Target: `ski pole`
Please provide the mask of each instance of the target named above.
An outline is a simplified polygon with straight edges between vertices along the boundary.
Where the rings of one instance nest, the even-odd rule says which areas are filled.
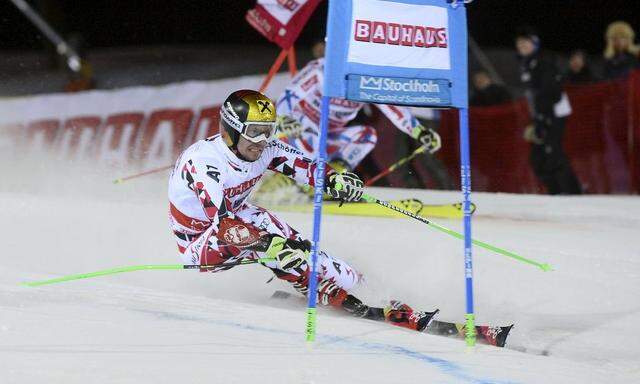
[[[435,229],[448,234],[459,239],[464,239],[464,235],[433,222],[421,216],[412,213],[383,200],[381,200],[367,194],[363,194],[362,199],[368,202],[378,204],[406,215],[424,223]],[[544,271],[551,271],[552,267],[546,263],[541,263],[524,257],[507,250],[495,246],[478,240],[472,239],[472,243],[476,245],[504,256],[512,258],[517,260],[537,267]],[[341,187],[338,183],[335,188],[341,189]]]
[[[120,184],[128,180],[155,173],[165,170],[169,169],[174,166],[172,165],[167,165],[169,166],[165,166],[149,170],[136,174],[116,179],[112,182],[115,184]]]
[[[427,151],[427,146],[421,146],[415,150],[409,155],[401,159],[395,163],[390,166],[385,170],[368,180],[365,184],[365,186],[369,186],[373,185],[376,181],[385,176],[389,174],[403,165],[410,161],[418,155],[423,153]]]
[[[51,279],[20,283],[23,285],[31,287],[35,287],[44,285],[53,284],[69,281],[96,277],[101,276],[141,270],[165,270],[198,269],[209,269],[217,267],[222,267],[242,265],[253,264],[275,260],[275,257],[267,257],[263,258],[246,260],[241,260],[237,262],[225,264],[200,264],[192,265],[174,264],[138,265],[112,268],[93,272],[69,275]]]
[[[170,169],[175,165],[167,165],[162,167],[156,168],[139,173],[123,177],[113,180],[114,185],[115,184],[120,184],[124,182],[125,181],[151,174],[159,172]],[[286,135],[282,134],[278,134],[276,139],[281,139],[287,137]]]

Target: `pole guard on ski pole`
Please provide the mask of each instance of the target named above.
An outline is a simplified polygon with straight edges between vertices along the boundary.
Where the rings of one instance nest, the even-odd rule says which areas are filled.
[[[112,268],[93,272],[69,275],[51,279],[20,283],[22,285],[33,287],[59,283],[69,281],[96,277],[121,273],[130,272],[141,270],[170,270],[193,269],[210,269],[220,267],[255,264],[270,261],[274,261],[275,257],[268,257],[264,258],[243,260],[234,263],[220,264],[197,264],[193,265],[175,264],[138,265]]]

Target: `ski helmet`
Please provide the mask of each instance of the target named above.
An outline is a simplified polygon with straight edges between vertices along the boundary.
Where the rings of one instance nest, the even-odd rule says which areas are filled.
[[[267,97],[258,91],[248,90],[238,90],[229,95],[221,107],[220,112],[220,120],[224,130],[223,136],[227,145],[231,148],[235,148],[241,135],[246,139],[255,143],[266,140],[267,141],[271,140],[275,134],[276,116],[275,104]]]

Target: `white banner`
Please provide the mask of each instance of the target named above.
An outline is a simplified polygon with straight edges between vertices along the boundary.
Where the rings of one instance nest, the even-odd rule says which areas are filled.
[[[204,82],[193,81],[158,87],[138,87],[109,91],[94,91],[69,94],[56,94],[6,99],[0,100],[0,142],[25,151],[38,153],[49,152],[62,159],[77,160],[89,159],[113,165],[125,165],[135,162],[145,167],[171,164],[184,146],[218,131],[218,108],[230,93],[239,89],[257,89],[264,76],[249,76],[245,77]],[[267,93],[275,100],[283,90],[289,80],[286,74],[275,76]]]
[[[443,69],[447,70],[451,69],[448,36],[449,31],[447,9],[440,7],[389,2],[377,0],[353,0],[352,24],[351,37],[349,43],[347,61],[362,64],[411,68]]]
[[[283,25],[287,25],[289,21],[302,7],[308,0],[258,0],[258,4],[263,7],[277,20]]]

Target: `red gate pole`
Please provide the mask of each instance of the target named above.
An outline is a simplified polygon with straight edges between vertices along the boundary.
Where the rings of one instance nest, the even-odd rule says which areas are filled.
[[[291,76],[294,77],[297,73],[296,55],[294,46],[293,45],[289,48],[288,55],[288,65]]]
[[[259,89],[262,94],[266,89],[271,81],[282,65],[287,55],[288,50],[283,49],[278,56],[271,67],[268,73]]]

